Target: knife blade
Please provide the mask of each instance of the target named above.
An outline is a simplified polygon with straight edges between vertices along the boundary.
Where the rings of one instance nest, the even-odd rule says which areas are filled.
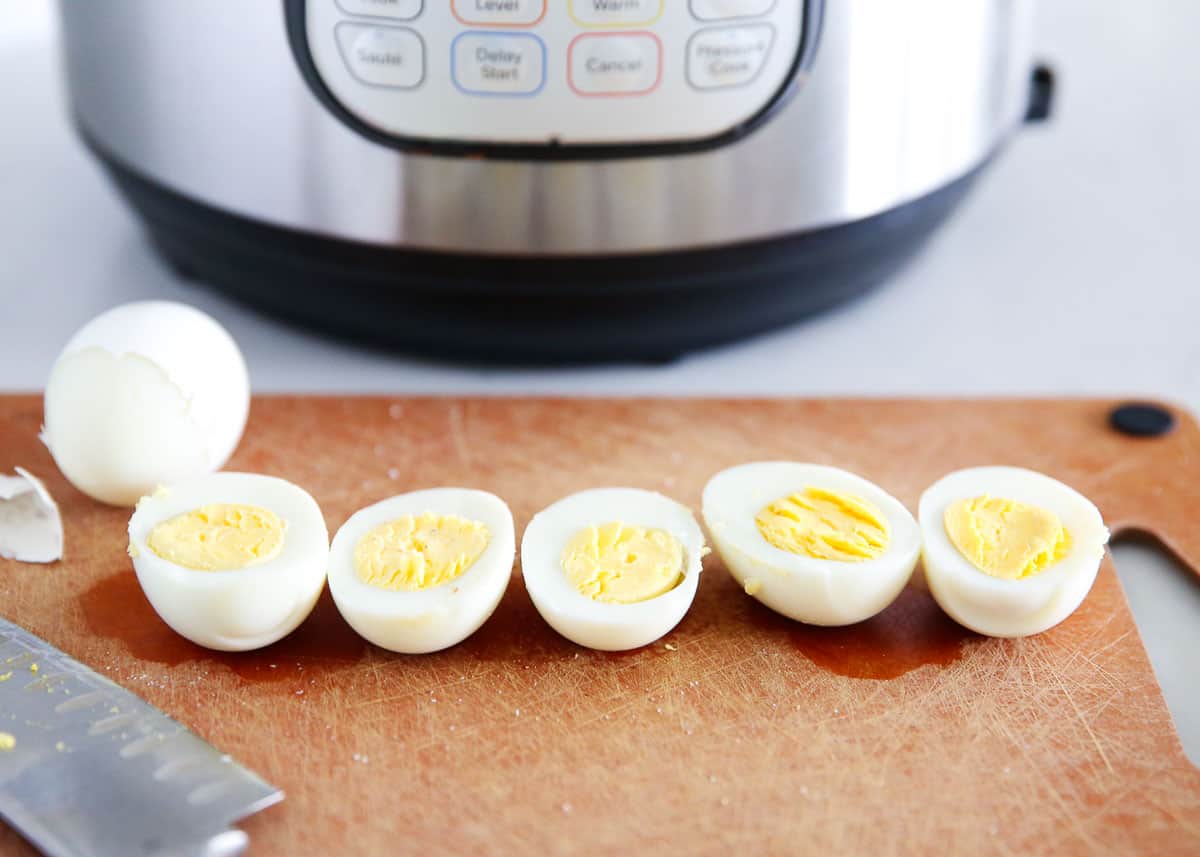
[[[249,841],[245,834],[230,825],[283,799],[283,793],[231,759],[161,711],[13,623],[0,618],[0,816],[49,857],[191,857],[241,854]]]

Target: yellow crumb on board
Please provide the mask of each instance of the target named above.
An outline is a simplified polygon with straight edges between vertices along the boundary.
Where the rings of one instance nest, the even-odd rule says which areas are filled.
[[[0,751],[10,751],[14,749],[16,745],[16,738],[10,733],[4,732],[0,732]]]
[[[30,665],[29,670],[32,673],[36,674],[39,670],[39,666],[36,662]]]
[[[9,671],[0,675],[0,682],[8,681],[12,676],[12,671]]]

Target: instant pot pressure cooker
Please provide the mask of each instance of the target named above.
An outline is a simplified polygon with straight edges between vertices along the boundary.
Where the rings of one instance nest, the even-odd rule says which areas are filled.
[[[155,245],[176,268],[268,311],[363,341],[429,353],[511,359],[661,358],[777,326],[861,292],[904,263],[961,198],[970,182],[1026,117],[1045,114],[1050,80],[1031,58],[1031,0],[205,0],[61,0],[70,95],[80,131],[144,220]]]

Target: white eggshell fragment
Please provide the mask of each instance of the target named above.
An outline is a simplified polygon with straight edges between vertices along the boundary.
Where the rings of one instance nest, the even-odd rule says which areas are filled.
[[[842,626],[864,621],[889,606],[908,583],[920,555],[921,539],[918,524],[902,503],[868,480],[836,467],[785,461],[770,461],[745,464],[724,470],[711,478],[703,491],[703,515],[715,549],[730,572],[747,593],[775,611],[794,620],[821,626]],[[769,543],[759,532],[755,516],[771,502],[810,486],[860,497],[875,506],[890,524],[890,540],[882,556],[860,562],[840,562],[791,553]]]
[[[331,549],[328,576],[331,594],[342,616],[362,637],[382,648],[406,654],[426,654],[453,646],[470,636],[493,614],[509,583],[515,558],[515,534],[511,511],[501,498],[487,492],[460,488],[435,488],[395,496],[355,512],[336,533]],[[359,578],[355,568],[354,553],[361,538],[377,527],[407,515],[418,516],[430,511],[441,516],[451,515],[484,524],[489,534],[488,545],[472,564],[455,579],[428,589],[412,591],[394,591],[370,585]]]
[[[57,505],[41,481],[22,468],[16,467],[14,476],[0,475],[0,557],[31,563],[49,563],[62,559],[64,538],[62,521]]]
[[[91,320],[71,338],[55,363],[45,389],[43,438],[64,476],[82,492],[104,503],[129,506],[161,484],[168,484],[217,470],[230,458],[241,436],[248,416],[250,392],[247,370],[240,350],[228,332],[206,313],[181,303],[148,301],[120,305]]]
[[[269,476],[223,472],[204,476],[161,489],[141,500],[129,522],[129,551],[140,586],[156,612],[174,631],[203,647],[225,651],[246,651],[269,645],[290,633],[310,614],[324,586],[329,553],[329,534],[321,511],[312,496],[291,482]],[[203,571],[183,567],[155,553],[147,542],[156,525],[209,504],[247,504],[272,511],[285,525],[285,539],[279,555],[264,562],[235,570]]]
[[[1099,510],[1086,497],[1063,483],[1038,472],[1015,467],[993,466],[965,469],[951,473],[929,487],[920,498],[919,519],[923,533],[925,574],[932,594],[944,611],[962,626],[991,637],[1021,637],[1040,633],[1062,622],[1081,605],[1096,577],[1109,535]],[[1071,537],[1070,553],[1036,575],[1020,579],[995,578],[975,567],[950,540],[944,521],[947,508],[956,502],[985,494],[1045,509],[1056,514]]]
[[[526,528],[521,545],[522,571],[527,591],[540,614],[558,633],[581,646],[604,651],[622,651],[642,647],[666,635],[682,620],[695,598],[702,570],[702,560],[706,550],[703,534],[690,509],[656,492],[629,488],[605,488],[583,491],[560,500],[538,513]],[[671,590],[648,600],[635,603],[605,603],[588,598],[572,585],[562,567],[562,553],[569,540],[583,528],[615,521],[670,533],[684,550],[683,579]]]

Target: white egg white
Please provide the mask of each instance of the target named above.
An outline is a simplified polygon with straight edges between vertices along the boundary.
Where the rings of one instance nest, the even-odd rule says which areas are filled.
[[[146,301],[122,305],[105,312],[81,328],[64,347],[53,368],[45,390],[43,438],[65,477],[81,491],[102,502],[129,506],[161,484],[169,484],[217,470],[228,460],[238,443],[246,423],[250,399],[249,380],[242,354],[228,332],[210,316],[187,305],[164,301]]]
[[[920,554],[920,531],[914,518],[899,501],[868,480],[835,467],[783,461],[746,463],[720,472],[711,478],[703,491],[703,515],[715,548],[730,572],[746,592],[780,614],[805,623],[826,626],[843,626],[866,620],[890,605],[908,583]],[[890,542],[881,556],[861,562],[839,562],[790,553],[769,543],[759,532],[755,518],[767,504],[810,486],[860,497],[874,505],[890,523]]]
[[[515,534],[511,512],[502,499],[488,492],[459,488],[437,488],[397,495],[356,512],[338,531],[333,539],[328,574],[330,591],[341,614],[357,633],[376,645],[392,651],[410,654],[432,653],[452,646],[472,635],[493,614],[510,581],[515,555]],[[407,515],[418,516],[426,512],[456,516],[484,524],[490,536],[485,550],[466,571],[453,580],[439,586],[419,591],[390,591],[361,581],[354,566],[354,551],[362,537],[380,525]]]
[[[158,615],[176,632],[199,645],[221,651],[246,651],[269,645],[290,633],[310,614],[323,588],[329,552],[328,530],[318,505],[306,491],[285,480],[256,474],[216,473],[166,487],[141,499],[129,523],[129,547],[139,584]],[[286,528],[282,549],[276,557],[243,569],[222,571],[201,571],[183,567],[157,555],[146,542],[157,524],[208,504],[246,504],[268,509],[282,520]]]
[[[681,621],[694,600],[700,578],[705,545],[702,532],[689,508],[655,492],[629,488],[602,488],[583,491],[561,499],[535,515],[525,531],[521,545],[522,571],[527,591],[540,614],[558,633],[581,646],[604,651],[621,651],[642,647],[667,634]],[[677,539],[684,549],[683,579],[676,587],[652,599],[632,604],[615,604],[596,601],[576,590],[562,568],[562,554],[569,540],[585,527],[613,522],[665,531]]]
[[[992,637],[1019,637],[1041,633],[1066,619],[1082,602],[1095,580],[1109,534],[1098,509],[1086,497],[1059,481],[1038,472],[1014,467],[990,466],[960,470],[947,475],[926,490],[919,501],[919,518],[924,538],[924,568],[930,591],[944,611],[962,626]],[[945,510],[954,503],[985,494],[1043,508],[1059,516],[1071,539],[1069,554],[1037,575],[1015,581],[991,576],[974,567],[958,550],[947,535],[944,522]]]

